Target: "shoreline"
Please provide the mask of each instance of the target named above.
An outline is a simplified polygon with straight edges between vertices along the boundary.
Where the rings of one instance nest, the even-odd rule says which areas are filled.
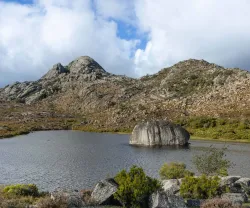
[[[88,131],[87,130],[73,129],[66,128],[64,129],[46,129],[48,130],[41,129],[37,129],[32,131],[28,131],[22,132],[19,134],[11,134],[11,133],[8,135],[0,135],[0,140],[2,139],[6,139],[13,138],[18,136],[27,135],[34,132],[43,131],[62,131],[66,130],[73,131],[86,132],[93,133],[97,133],[116,134],[125,135],[129,135],[133,132],[113,131],[106,131],[102,129],[92,129]],[[195,136],[190,136],[190,141],[209,141],[215,142],[238,143],[243,143],[250,144],[250,141],[246,140],[240,140],[220,139],[215,139],[206,137],[206,138]]]

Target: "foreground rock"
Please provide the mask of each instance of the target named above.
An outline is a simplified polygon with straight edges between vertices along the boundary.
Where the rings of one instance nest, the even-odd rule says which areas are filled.
[[[91,197],[94,203],[98,205],[122,205],[116,200],[115,200],[113,195],[117,190],[118,186],[114,179],[105,179],[107,180],[103,180],[96,184],[96,185],[91,195]]]
[[[221,198],[227,200],[231,201],[233,205],[240,206],[244,203],[248,202],[248,198],[246,194],[240,193],[226,193],[222,195]]]
[[[239,176],[226,176],[221,178],[220,187],[224,190],[228,189],[231,193],[243,193],[247,192],[247,186],[244,184],[247,183],[247,178],[242,178]],[[248,179],[249,180],[250,182],[250,179]]]
[[[57,190],[51,193],[51,199],[57,202],[59,201],[63,201],[67,203],[67,207],[70,208],[79,208],[84,206],[85,204],[82,200],[79,192],[68,192],[61,190]]]
[[[149,208],[186,208],[186,206],[183,198],[179,196],[171,195],[171,196],[165,193],[166,192],[161,192],[157,191],[159,192],[154,193],[150,196],[149,203]]]
[[[189,133],[183,128],[181,126],[165,121],[150,121],[136,125],[132,133],[130,140],[130,144],[135,145],[155,146],[172,145],[187,145],[190,137]]]
[[[177,179],[171,179],[167,180],[163,180],[162,183],[164,192],[168,195],[177,195],[179,193],[180,189],[180,181]]]

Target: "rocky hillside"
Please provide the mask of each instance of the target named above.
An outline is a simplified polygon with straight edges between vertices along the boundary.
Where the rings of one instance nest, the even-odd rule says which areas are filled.
[[[32,82],[15,83],[0,90],[0,99],[4,102],[16,103],[26,108],[41,109],[70,114],[75,117],[78,122],[78,127],[91,126],[102,129],[129,129],[134,126],[137,122],[147,119],[167,119],[172,120],[183,117],[202,116],[222,117],[231,118],[237,117],[238,119],[250,117],[250,72],[238,69],[229,69],[201,60],[196,60],[192,59],[180,62],[168,68],[164,68],[156,74],[142,77],[139,79],[135,79],[124,76],[120,76],[109,73],[102,68],[96,61],[89,57],[84,56],[78,58],[65,66],[58,63],[39,80]]]

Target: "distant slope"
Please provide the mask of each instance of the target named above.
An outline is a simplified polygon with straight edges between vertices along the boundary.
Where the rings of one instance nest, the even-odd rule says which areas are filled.
[[[73,61],[65,67],[58,63],[45,75],[40,79],[34,82],[25,82],[21,83],[17,82],[0,90],[0,97],[2,100],[20,103],[25,103],[26,109],[28,104],[34,108],[58,110],[58,112],[70,114],[84,121],[78,126],[89,126],[101,129],[130,129],[138,122],[147,119],[165,119],[174,120],[187,117],[202,116],[245,119],[250,117],[250,72],[238,69],[229,69],[201,60],[196,60],[192,59],[180,62],[168,68],[163,69],[156,74],[142,77],[139,79],[135,79],[124,76],[120,76],[108,73],[93,59],[86,56],[82,56]]]

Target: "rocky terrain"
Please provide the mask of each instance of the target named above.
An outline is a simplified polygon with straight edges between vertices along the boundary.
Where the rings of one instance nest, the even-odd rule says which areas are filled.
[[[192,59],[180,62],[168,68],[163,69],[156,74],[146,76],[136,79],[109,73],[102,68],[96,61],[91,58],[83,55],[65,66],[59,63],[55,65],[40,79],[36,81],[26,82],[21,83],[17,82],[0,89],[0,135],[11,135],[11,131],[8,130],[24,120],[28,123],[35,123],[36,129],[40,129],[40,123],[50,119],[58,121],[57,129],[73,126],[74,129],[108,131],[131,131],[134,126],[139,122],[147,120],[162,119],[173,121],[180,118],[186,118],[200,116],[205,116],[218,118],[227,118],[248,119],[250,115],[250,72],[239,69],[229,69],[201,60],[196,60]]]

